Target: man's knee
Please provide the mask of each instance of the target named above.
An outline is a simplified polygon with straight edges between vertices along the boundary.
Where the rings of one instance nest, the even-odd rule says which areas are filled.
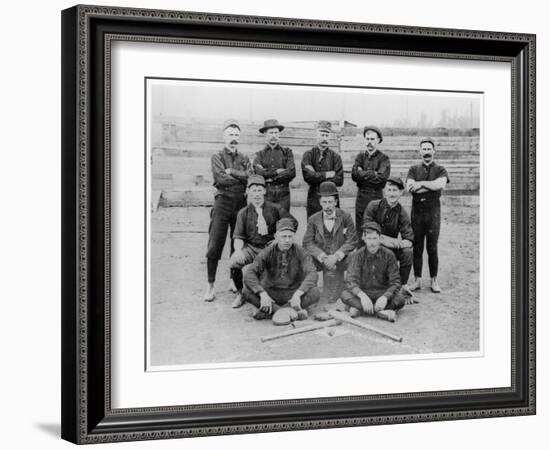
[[[405,248],[401,249],[401,253],[399,259],[399,260],[402,265],[405,264],[405,265],[412,264],[413,258],[413,251],[412,247],[410,248]]]

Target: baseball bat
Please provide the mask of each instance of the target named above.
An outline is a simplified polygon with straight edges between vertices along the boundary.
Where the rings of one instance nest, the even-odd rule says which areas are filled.
[[[261,341],[264,342],[280,338],[299,334],[324,328],[339,325],[341,322],[338,320],[332,319],[330,320],[306,326],[296,328],[279,333],[268,336],[261,337]]]
[[[402,342],[403,338],[386,332],[370,325],[365,324],[357,320],[352,318],[341,312],[332,310],[334,311],[329,311],[329,315],[335,319],[347,323],[354,325],[360,328],[368,330],[374,332],[391,339],[398,342]]]

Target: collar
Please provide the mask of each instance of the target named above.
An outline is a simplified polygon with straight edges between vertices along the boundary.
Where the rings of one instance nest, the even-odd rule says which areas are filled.
[[[376,149],[371,153],[370,154],[368,150],[365,150],[365,155],[366,153],[367,158],[369,158],[369,159],[373,157],[377,154],[378,150],[379,149]]]
[[[327,215],[324,211],[322,212],[323,220],[333,219],[335,220],[337,216],[337,210],[335,209],[333,214],[330,216]]]
[[[392,209],[397,208],[400,204],[399,199],[394,206],[391,206],[386,198],[383,198],[382,200],[386,206],[390,209]]]
[[[238,148],[234,153],[226,147],[224,147],[224,152],[230,156],[236,156],[238,153]]]

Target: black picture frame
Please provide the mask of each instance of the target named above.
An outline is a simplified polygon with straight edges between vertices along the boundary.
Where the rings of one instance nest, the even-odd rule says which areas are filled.
[[[323,428],[535,414],[535,35],[523,34],[248,16],[226,15],[79,5],[62,11],[62,438],[78,444],[91,443]],[[511,213],[512,235],[512,370],[510,387],[478,390],[287,400],[283,401],[161,407],[117,410],[111,408],[110,389],[110,181],[109,113],[110,89],[110,44],[115,40],[134,40],[177,43],[185,40],[203,44],[288,49],[510,62],[512,69],[511,116],[512,154],[512,209]]]

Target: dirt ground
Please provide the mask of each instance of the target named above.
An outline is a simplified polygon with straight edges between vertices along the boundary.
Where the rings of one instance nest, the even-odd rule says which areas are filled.
[[[228,268],[229,246],[225,248],[218,270],[216,285],[217,296],[214,302],[208,303],[201,300],[207,283],[205,254],[209,208],[202,207],[184,208],[162,208],[152,214],[151,270],[150,353],[152,366],[237,362],[270,361],[318,358],[418,354],[475,351],[479,350],[480,336],[479,255],[479,206],[448,208],[443,203],[441,232],[439,244],[440,262],[439,277],[442,293],[436,295],[429,290],[426,254],[424,265],[424,288],[415,293],[420,303],[406,306],[399,312],[396,323],[390,323],[376,318],[362,317],[358,320],[403,337],[402,344],[346,324],[335,327],[333,336],[324,329],[262,343],[259,338],[292,328],[292,326],[274,326],[270,320],[256,321],[251,317],[255,308],[247,303],[240,309],[232,309],[230,305],[234,296],[229,290]],[[301,222],[296,241],[301,244],[305,221],[305,207],[293,207],[291,212]],[[311,319],[296,323],[297,327],[314,323]]]

